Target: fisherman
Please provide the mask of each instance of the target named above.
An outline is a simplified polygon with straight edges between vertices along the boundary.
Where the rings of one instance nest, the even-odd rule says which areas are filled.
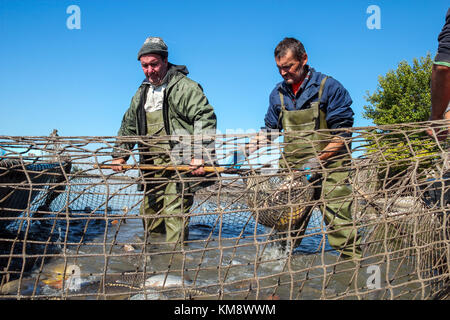
[[[317,71],[308,65],[308,57],[302,43],[294,38],[286,38],[277,45],[274,54],[277,67],[284,81],[277,84],[269,98],[269,107],[265,117],[265,126],[260,134],[251,143],[250,152],[254,152],[261,145],[276,137],[279,130],[301,136],[291,136],[285,135],[283,155],[280,161],[280,167],[307,169],[311,172],[317,172],[322,169],[330,169],[321,180],[316,180],[314,185],[318,187],[315,193],[315,199],[323,200],[323,211],[326,223],[332,232],[328,234],[328,239],[331,246],[340,251],[344,258],[361,258],[360,238],[352,220],[352,191],[348,181],[349,171],[334,169],[343,168],[348,161],[349,155],[346,151],[344,140],[352,134],[340,129],[353,127],[354,112],[351,107],[352,100],[347,90],[336,80]],[[331,129],[332,140],[320,134],[316,129]],[[300,230],[296,236],[303,235],[308,221],[302,221],[303,228],[297,225],[294,229]],[[318,143],[316,151],[308,141],[327,139],[325,143]],[[296,245],[300,245],[300,240],[296,240]],[[307,214],[309,220],[310,213]]]
[[[432,70],[431,87],[431,103],[432,105],[430,121],[446,119],[450,122],[450,9],[448,9],[446,16],[446,21],[438,37],[438,50],[434,62]],[[436,136],[441,140],[445,140],[448,133],[444,131]],[[431,129],[427,131],[430,136],[433,136],[433,132]],[[448,124],[448,130],[450,130],[450,124]]]
[[[447,148],[450,147],[448,144],[448,136],[450,129],[450,8],[446,14],[445,23],[441,31],[438,36],[438,49],[433,63],[431,81],[431,111],[430,120],[438,120],[447,119],[447,128],[438,131],[436,137],[442,141],[447,142]],[[444,163],[442,178],[434,182],[432,186],[427,192],[430,196],[429,201],[429,205],[433,206],[437,205],[441,205],[445,213],[445,207],[450,204],[450,164],[448,160]],[[434,137],[433,127],[426,131],[432,137]],[[442,124],[435,124],[440,126]]]
[[[438,50],[433,63],[431,81],[431,110],[430,121],[447,119],[447,129],[440,128],[436,133],[437,140],[448,142],[448,131],[450,131],[450,9],[447,10],[445,23],[438,37]],[[432,206],[440,204],[445,208],[450,202],[450,191],[448,187],[450,183],[450,165],[448,159],[443,165],[443,170],[442,179],[435,181],[431,187],[425,193],[427,196],[425,202]],[[434,127],[427,130],[428,135],[434,138]],[[436,123],[435,126],[443,126],[439,123]]]
[[[146,77],[133,97],[129,108],[124,116],[117,136],[138,136],[167,137],[173,134],[209,137],[216,132],[216,116],[213,108],[209,103],[200,85],[186,76],[188,72],[186,66],[173,64],[168,61],[168,48],[163,39],[156,37],[148,37],[139,51],[137,56]],[[147,233],[166,233],[166,242],[175,242],[187,240],[188,234],[188,214],[193,202],[193,194],[180,183],[173,182],[165,183],[158,183],[147,181],[144,186],[145,190],[144,201],[140,209],[140,213],[143,217],[144,228]],[[144,164],[163,165],[171,165],[176,160],[172,153],[180,146],[173,139],[161,139],[150,147],[145,147],[146,153],[140,145],[140,162]],[[196,150],[194,154],[189,154],[191,173],[185,176],[203,176],[205,172],[203,167],[206,160],[210,159],[204,152],[211,149],[212,141],[204,137],[201,142],[202,150]],[[129,156],[130,152],[123,152],[134,148],[135,143],[121,143],[116,145],[112,163],[115,171],[121,171]],[[152,173],[150,177],[173,179],[177,173],[165,170],[161,173]],[[149,177],[149,172],[144,175]]]

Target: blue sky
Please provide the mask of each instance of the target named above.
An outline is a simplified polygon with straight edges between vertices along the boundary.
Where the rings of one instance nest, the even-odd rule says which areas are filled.
[[[228,130],[256,130],[261,127],[267,110],[269,93],[281,79],[274,62],[273,51],[276,44],[286,36],[296,37],[304,43],[311,65],[317,70],[332,76],[348,89],[354,102],[355,126],[366,126],[372,123],[361,116],[367,90],[372,93],[376,89],[378,76],[396,68],[401,59],[411,62],[414,57],[425,56],[429,51],[434,58],[437,48],[437,37],[444,23],[449,0],[417,1],[349,1],[277,1],[273,0],[245,1],[228,0],[224,1],[138,1],[66,0],[28,1],[0,0],[0,108],[1,112],[0,135],[29,136],[49,135],[55,127],[61,136],[115,136],[133,95],[144,77],[136,57],[138,51],[147,36],[161,36],[169,46],[169,62],[188,66],[190,77],[201,84],[218,117],[218,128],[223,134]],[[71,15],[65,12],[69,5],[78,5],[81,11],[81,29],[67,29],[66,22]],[[366,20],[371,16],[366,11],[371,4],[380,7],[381,29],[367,29]]]

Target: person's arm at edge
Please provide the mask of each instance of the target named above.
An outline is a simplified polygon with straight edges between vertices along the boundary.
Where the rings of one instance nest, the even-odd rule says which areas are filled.
[[[194,129],[200,128],[201,132],[194,132],[195,135],[203,135],[202,144],[202,153],[214,145],[214,141],[213,136],[216,132],[217,120],[216,115],[213,108],[206,97],[200,84],[198,84],[184,97],[186,98],[187,112],[189,115],[191,110],[195,110],[192,121],[194,122]],[[206,174],[205,169],[204,171],[205,158],[203,154],[194,154],[190,164],[191,174],[195,176],[201,176]]]
[[[137,102],[136,100],[138,93],[132,98],[129,109],[126,112],[123,117],[120,128],[117,135],[119,136],[130,136],[137,135],[136,120],[136,106]],[[112,169],[117,172],[123,171],[123,167],[121,165],[126,163],[129,156],[127,155],[123,156],[119,149],[124,149],[131,150],[135,144],[127,143],[123,143],[121,144],[117,144],[114,148],[112,164],[118,166],[113,166]]]

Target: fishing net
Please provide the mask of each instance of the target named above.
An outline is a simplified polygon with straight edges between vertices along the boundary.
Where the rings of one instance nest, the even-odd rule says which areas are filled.
[[[248,193],[248,207],[258,209],[253,212],[253,217],[261,224],[268,227],[273,227],[277,230],[282,231],[286,230],[291,226],[297,225],[303,221],[310,208],[312,199],[314,194],[314,186],[309,183],[304,173],[296,172],[289,174],[281,175],[277,174],[267,175],[267,169],[265,174],[253,176],[245,179]]]
[[[237,165],[228,161],[254,138],[255,134],[219,135],[214,136],[215,160],[206,149],[208,162],[216,169],[200,177],[182,170],[173,162],[174,169],[139,170],[141,156],[153,159],[172,156],[166,151],[149,151],[148,147],[174,137],[0,137],[0,299],[218,299],[236,300],[285,299],[447,299],[449,290],[449,212],[450,184],[448,140],[442,141],[424,134],[431,123],[421,123],[351,129],[353,136],[343,139],[347,157],[338,168],[320,170],[323,178],[310,183],[302,172],[283,163],[283,135],[252,153],[244,152],[245,159]],[[145,197],[154,197],[169,184],[177,184],[176,192],[166,195],[165,205],[156,214],[158,218],[178,218],[187,226],[182,243],[168,242],[164,233],[145,233],[141,210]],[[111,163],[112,155],[118,152],[127,155],[132,169],[118,172],[102,165]],[[164,210],[175,202],[189,197],[193,199],[190,209],[169,215]],[[336,179],[325,189],[321,182],[335,172],[348,172],[346,179]],[[339,220],[340,208],[348,208],[352,220]],[[344,255],[357,247],[361,249],[361,256]],[[338,247],[336,241],[340,234],[349,236]],[[131,149],[116,147],[123,143],[136,145]],[[176,137],[177,141],[188,141],[187,137]],[[345,194],[335,190],[349,190]]]

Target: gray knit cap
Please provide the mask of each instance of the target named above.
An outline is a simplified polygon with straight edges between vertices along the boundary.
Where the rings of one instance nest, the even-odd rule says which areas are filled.
[[[138,53],[138,61],[142,55],[151,54],[157,54],[167,58],[168,55],[168,48],[166,44],[164,42],[162,38],[158,37],[148,37],[141,48]]]

